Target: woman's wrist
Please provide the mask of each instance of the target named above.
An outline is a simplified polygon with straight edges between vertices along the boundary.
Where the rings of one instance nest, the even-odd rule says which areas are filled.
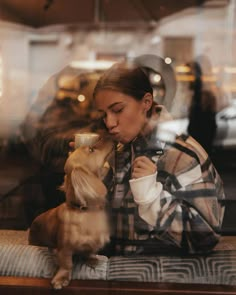
[[[132,179],[129,181],[131,190],[134,198],[134,200],[137,204],[141,205],[142,204],[146,204],[150,203],[156,199],[160,194],[162,190],[162,185],[160,182],[156,182],[157,171],[154,174],[135,179]]]

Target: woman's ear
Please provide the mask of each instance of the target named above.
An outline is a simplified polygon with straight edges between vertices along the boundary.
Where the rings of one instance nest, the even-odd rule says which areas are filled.
[[[146,93],[143,97],[143,99],[142,99],[145,112],[147,112],[151,109],[153,102],[153,97],[151,93]]]

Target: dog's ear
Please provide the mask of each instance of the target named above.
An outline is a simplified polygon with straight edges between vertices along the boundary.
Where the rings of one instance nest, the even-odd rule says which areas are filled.
[[[95,174],[83,167],[76,167],[72,170],[71,175],[71,181],[76,199],[75,201],[77,201],[82,205],[88,207],[91,205],[104,205],[105,201],[105,197],[107,193],[107,189],[103,183]]]

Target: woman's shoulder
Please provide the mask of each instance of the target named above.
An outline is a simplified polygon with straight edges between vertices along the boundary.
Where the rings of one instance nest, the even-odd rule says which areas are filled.
[[[178,136],[176,140],[176,144],[178,144],[183,147],[184,151],[189,154],[196,158],[202,163],[206,161],[209,157],[208,158],[208,154],[198,141],[196,141],[192,136],[185,134],[181,134],[183,135]]]
[[[199,165],[203,165],[209,157],[205,150],[201,146],[201,145],[190,136],[183,134],[177,137],[175,142],[165,148],[165,151],[162,157],[160,158],[159,167],[164,170],[177,175],[190,170]]]

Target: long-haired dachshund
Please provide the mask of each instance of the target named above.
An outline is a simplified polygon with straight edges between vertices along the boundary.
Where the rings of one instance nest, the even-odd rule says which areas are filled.
[[[59,268],[51,282],[54,289],[60,289],[64,286],[68,285],[71,279],[72,267],[73,266],[72,259],[73,254],[78,254],[94,263],[96,262],[96,253],[105,246],[109,239],[110,233],[109,224],[105,208],[107,189],[102,181],[105,169],[104,165],[111,154],[113,149],[113,143],[109,140],[102,139],[92,147],[80,147],[70,154],[65,164],[65,177],[64,182],[61,188],[65,193],[66,197],[66,201],[57,207],[49,210],[36,217],[31,226],[29,234],[29,244],[33,245],[50,247],[57,250]]]

